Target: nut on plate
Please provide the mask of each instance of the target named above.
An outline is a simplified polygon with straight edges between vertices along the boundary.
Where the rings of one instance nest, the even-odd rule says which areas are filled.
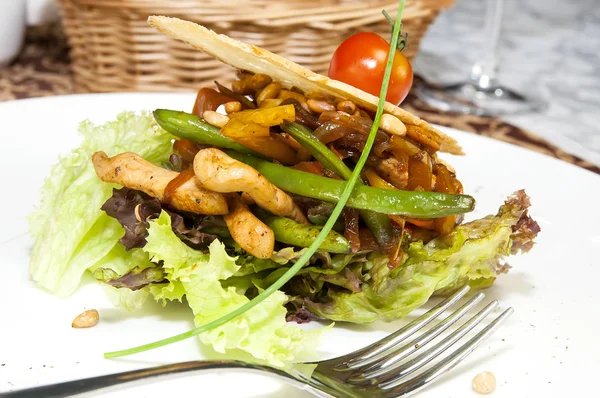
[[[86,328],[94,326],[98,323],[99,319],[99,314],[97,310],[91,309],[92,310],[87,310],[83,312],[76,317],[75,318],[72,323],[72,328]]]
[[[480,394],[490,394],[495,390],[496,386],[496,379],[493,373],[486,371],[484,371],[475,376],[472,381],[472,387],[474,391]]]

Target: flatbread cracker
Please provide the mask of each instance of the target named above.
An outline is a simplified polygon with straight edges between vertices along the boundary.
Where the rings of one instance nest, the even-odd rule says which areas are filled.
[[[365,110],[377,111],[378,98],[352,86],[315,73],[285,58],[253,45],[241,42],[215,32],[195,23],[175,18],[160,16],[149,16],[148,23],[159,31],[171,37],[187,43],[197,49],[213,56],[223,62],[235,68],[268,75],[274,80],[289,88],[294,86],[307,93],[316,92],[352,101]],[[384,111],[397,117],[406,124],[416,126],[441,137],[441,146],[440,151],[459,155],[464,153],[456,141],[418,117],[386,101]]]

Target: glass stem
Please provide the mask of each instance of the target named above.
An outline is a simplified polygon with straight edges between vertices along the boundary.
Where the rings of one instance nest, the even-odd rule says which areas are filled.
[[[495,85],[497,66],[497,53],[500,35],[503,12],[503,6],[504,0],[485,0],[486,6],[484,28],[484,35],[483,52],[481,58],[473,65],[471,73],[471,80],[482,89],[489,89]]]

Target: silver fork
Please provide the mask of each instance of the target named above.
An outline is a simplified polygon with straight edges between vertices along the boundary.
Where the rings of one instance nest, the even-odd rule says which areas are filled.
[[[287,372],[266,366],[231,360],[205,361],[192,361],[78,380],[4,393],[0,393],[2,398],[31,397],[55,398],[71,396],[91,391],[114,387],[120,384],[151,379],[179,376],[192,372],[233,370],[266,373],[319,397],[326,398],[363,398],[367,397],[380,398],[407,397],[427,386],[440,375],[450,370],[465,358],[500,326],[504,320],[514,312],[512,308],[507,309],[473,337],[461,344],[455,344],[492,312],[499,303],[495,299],[455,330],[426,350],[420,351],[429,343],[454,324],[483,299],[484,294],[480,292],[470,297],[468,301],[434,326],[420,335],[416,334],[456,303],[468,292],[469,288],[465,287],[402,328],[375,343],[346,355],[331,359],[312,363],[317,367],[310,378],[296,371]],[[449,348],[454,348],[453,352],[439,360],[434,360]],[[411,360],[407,358],[419,351]]]

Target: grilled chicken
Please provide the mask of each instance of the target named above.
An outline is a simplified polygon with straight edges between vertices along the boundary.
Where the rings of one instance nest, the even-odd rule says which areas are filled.
[[[274,232],[255,216],[237,193],[232,193],[227,196],[230,213],[223,217],[233,239],[246,251],[256,257],[261,258],[269,258],[272,256],[274,247]]]
[[[238,192],[244,192],[252,198],[258,206],[276,215],[290,218],[300,223],[308,223],[308,220],[300,208],[296,205],[291,197],[270,182],[253,168],[230,157],[220,150],[212,147],[199,151],[194,160],[194,172],[202,186],[213,191],[225,193]]]
[[[122,153],[110,159],[103,151],[95,152],[92,158],[96,173],[101,180],[105,182],[118,184],[122,186],[142,191],[164,203],[167,187],[180,173],[159,167],[145,160],[139,155],[132,153]],[[174,188],[170,194],[169,203],[176,209],[194,213],[212,215],[221,215],[229,213],[226,198],[222,194],[205,189],[200,186],[192,174],[191,178]]]
[[[408,182],[408,168],[406,164],[399,161],[398,159],[390,157],[379,162],[376,166],[378,172],[381,177],[392,184],[399,189],[406,189]]]

